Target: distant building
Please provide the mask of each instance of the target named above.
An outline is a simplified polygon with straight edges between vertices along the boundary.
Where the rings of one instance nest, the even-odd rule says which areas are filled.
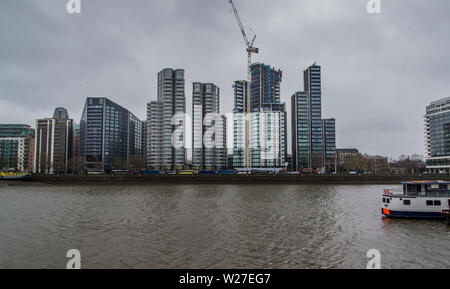
[[[325,167],[328,172],[336,170],[336,157],[337,159],[336,150],[336,119],[322,119],[322,129],[323,137],[322,135],[323,143],[323,156]]]
[[[281,102],[280,88],[282,79],[282,71],[271,67],[271,66],[261,63],[255,63],[251,65],[251,104],[250,104],[252,112],[261,112],[261,108],[265,107],[279,109]]]
[[[388,172],[389,170],[389,164],[388,159],[389,158],[376,155],[377,156],[366,155],[362,156],[363,160],[363,164],[362,168],[366,174],[383,174]]]
[[[87,97],[80,123],[80,157],[84,163],[85,169],[108,172],[112,170],[126,170],[130,169],[131,161],[138,157],[142,157],[142,122],[133,114],[123,107],[104,97]]]
[[[386,157],[375,155],[362,154],[356,149],[337,149],[336,151],[338,163],[339,170],[344,172],[357,171],[361,173],[370,174],[382,174],[390,172],[389,166],[388,157]]]
[[[240,168],[246,167],[250,165],[246,159],[250,155],[246,153],[248,149],[248,138],[245,137],[250,133],[245,131],[245,113],[249,112],[251,104],[247,103],[248,87],[248,82],[243,80],[235,81],[233,85],[234,96],[233,119],[233,124],[234,128],[233,133],[233,167]]]
[[[426,144],[426,169],[431,172],[435,173],[442,172],[450,173],[450,98],[446,98],[433,102],[428,106],[426,108],[425,122]]]
[[[233,154],[228,154],[227,157],[227,169],[234,169],[234,167],[233,163],[234,159]]]
[[[146,120],[142,122],[141,143],[141,152],[144,162],[144,166],[147,167],[148,163],[147,154],[148,156],[148,148],[149,130],[148,121]]]
[[[322,104],[321,73],[321,66],[314,64],[304,71],[304,90],[308,95],[308,114],[310,142],[310,149],[309,164],[308,168],[319,168],[323,167],[324,160],[323,159],[322,114]]]
[[[285,103],[281,103],[280,87],[282,79],[282,71],[262,63],[255,63],[251,65],[251,111],[249,135],[249,145],[251,153],[251,167],[256,168],[280,168],[285,167],[287,155],[287,116]]]
[[[362,165],[362,156],[359,151],[358,149],[352,148],[344,148],[342,149],[338,149],[336,150],[337,160],[338,171],[345,172],[347,172],[351,170],[356,170],[361,169]]]
[[[315,63],[306,69],[303,74],[304,84],[304,91],[300,91],[293,94],[291,98],[292,120],[292,134],[293,170],[308,169],[326,169],[330,170],[335,161],[336,147],[336,119],[322,119],[322,100],[321,77],[321,67]]]
[[[292,126],[291,124],[292,136],[292,148],[293,170],[297,171],[301,168],[310,168],[312,165],[310,161],[311,137],[310,131],[309,110],[309,97],[307,92],[296,92],[291,98],[291,112],[292,110],[291,118]]]
[[[292,154],[288,154],[287,159],[288,167],[287,165],[288,170],[292,171],[293,169],[293,158]]]
[[[33,169],[34,150],[35,130],[28,125],[16,124],[0,124],[0,171],[14,171],[31,172]]]
[[[186,120],[185,116],[186,110],[185,83],[184,70],[180,69],[171,69],[167,68],[158,73],[158,91],[157,100],[150,102],[147,106],[147,117],[150,133],[149,133],[147,157],[147,167],[159,170],[168,171],[183,170],[186,165],[186,147],[184,131]]]
[[[36,122],[35,154],[34,159],[34,172],[51,174],[56,173],[65,173],[72,172],[74,168],[74,155],[75,151],[74,128],[74,121],[69,119],[69,115],[66,109],[60,107],[55,109],[53,118],[39,119]]]
[[[338,149],[336,150],[337,158],[339,163],[343,163],[347,157],[355,156],[359,156],[360,154],[358,149],[352,148],[349,148],[345,149]]]
[[[193,134],[192,139],[192,168],[198,170],[221,170],[227,168],[227,151],[226,144],[227,140],[226,133],[226,120],[225,116],[220,115],[220,89],[216,85],[209,83],[201,83],[195,82],[193,85],[192,130]],[[205,140],[211,142],[210,144],[205,144]]]
[[[77,172],[84,168],[84,163],[83,165],[80,161],[80,125],[78,124],[76,124],[74,128],[74,170]]]

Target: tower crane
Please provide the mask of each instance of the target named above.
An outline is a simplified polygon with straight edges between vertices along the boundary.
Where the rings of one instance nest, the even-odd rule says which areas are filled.
[[[247,48],[246,50],[248,54],[248,82],[250,85],[251,79],[251,70],[250,70],[252,54],[257,54],[259,53],[259,49],[254,46],[254,44],[256,37],[256,33],[253,37],[251,41],[250,42],[247,36],[243,25],[238,12],[234,4],[233,0],[229,0],[230,5],[231,3],[232,9],[233,11],[239,26],[241,32],[244,39],[245,44]]]
[[[246,167],[251,168],[251,162],[250,137],[250,131],[249,114],[247,114],[251,112],[251,74],[252,54],[259,54],[259,49],[254,46],[254,44],[256,37],[256,33],[250,42],[248,38],[241,20],[238,12],[234,4],[233,0],[228,0],[231,6],[237,21],[244,40],[246,46],[246,50],[248,54],[247,73],[247,90],[246,96],[244,100],[244,112],[246,112],[245,121],[245,136],[244,144],[245,142],[244,155],[244,162]]]

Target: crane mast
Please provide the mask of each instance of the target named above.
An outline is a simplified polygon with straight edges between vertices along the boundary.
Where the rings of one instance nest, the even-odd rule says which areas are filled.
[[[252,54],[259,54],[259,49],[254,46],[254,44],[256,37],[256,33],[250,42],[248,38],[241,20],[238,12],[232,0],[229,0],[233,11],[237,21],[245,43],[246,47],[247,55],[248,59],[247,66],[247,85],[246,96],[244,100],[244,106],[245,114],[244,112],[245,130],[245,136],[244,144],[245,142],[244,155],[244,162],[246,167],[251,167],[251,151],[249,147],[250,145],[250,127],[249,118],[251,111],[251,74]]]
[[[255,34],[250,42],[248,38],[241,20],[238,12],[234,4],[233,0],[229,0],[230,5],[231,3],[232,9],[233,11],[239,26],[239,28],[241,32],[246,46],[246,50],[248,54],[248,83],[252,82],[251,81],[251,71],[250,73],[251,60],[252,54],[257,54],[259,53],[259,49],[254,46],[254,43],[256,38],[256,34]]]

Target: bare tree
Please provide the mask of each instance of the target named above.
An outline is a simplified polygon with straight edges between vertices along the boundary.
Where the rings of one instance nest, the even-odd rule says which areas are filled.
[[[136,170],[145,169],[146,163],[146,159],[144,156],[140,155],[133,155],[135,156],[131,156],[129,160],[129,169],[132,170]]]
[[[345,156],[343,167],[346,171],[356,170],[363,169],[365,164],[363,157],[359,154],[354,154],[356,155],[350,155],[346,157]]]

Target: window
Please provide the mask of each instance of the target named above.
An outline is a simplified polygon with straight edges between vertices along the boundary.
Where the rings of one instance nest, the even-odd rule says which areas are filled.
[[[390,204],[390,199],[386,199],[386,203]]]
[[[426,200],[426,205],[429,206],[433,206],[433,201],[429,200],[427,202]]]
[[[385,203],[386,203],[386,198],[383,198],[382,202]]]
[[[441,206],[441,201],[439,200],[435,200],[434,202],[434,206]]]
[[[411,200],[404,200],[403,203],[405,205],[409,205],[407,206],[411,205]]]

